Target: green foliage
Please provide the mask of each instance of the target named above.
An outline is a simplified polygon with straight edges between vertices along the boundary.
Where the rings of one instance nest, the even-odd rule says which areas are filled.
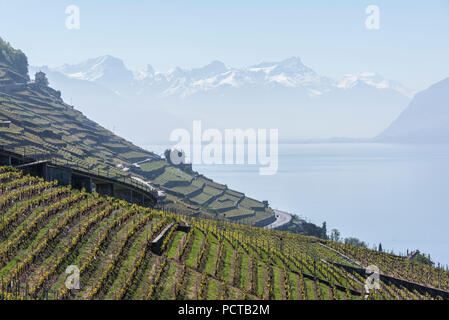
[[[368,299],[423,299],[438,298],[439,293],[432,291],[437,287],[447,290],[449,286],[449,273],[431,266],[422,266],[418,262],[361,247],[275,230],[269,230],[221,221],[204,219],[158,211],[111,198],[74,191],[69,187],[58,187],[56,182],[45,182],[38,178],[26,176],[10,167],[0,167],[0,210],[4,213],[0,222],[0,275],[4,289],[15,279],[19,279],[16,293],[6,292],[2,299],[43,299],[47,289],[57,293],[55,299],[255,299],[347,299],[363,297],[363,276],[340,267],[341,263],[351,268],[352,262],[337,252],[353,257],[357,260],[381,266],[382,273],[386,271],[406,281],[398,284],[382,282],[382,288]],[[81,288],[74,293],[65,286],[67,275],[64,271],[70,265],[78,265],[81,276]],[[162,245],[162,257],[153,251],[151,243],[168,226],[173,226],[166,235]],[[413,289],[407,281],[413,281],[424,286],[432,279],[433,288],[424,294]],[[177,223],[190,226],[189,234],[176,230]]]
[[[320,238],[324,239],[328,239],[327,232],[327,226],[325,220],[322,224],[321,230],[321,234]]]
[[[339,230],[337,229],[332,229],[331,232],[330,236],[330,240],[335,241],[340,241],[340,237],[341,235]]]
[[[304,235],[314,236],[320,238],[322,237],[323,233],[322,228],[310,222],[301,219],[295,215],[292,215],[292,217],[291,221],[287,224],[280,227],[279,230],[281,230],[299,234]]]
[[[426,265],[430,265],[430,266],[434,265],[434,263],[430,258],[430,256],[426,256],[426,255],[422,253],[419,253],[415,255],[412,260]]]
[[[357,246],[367,248],[367,244],[363,241],[362,241],[357,238],[353,237],[347,237],[349,238],[345,238],[344,243],[348,245]]]
[[[28,61],[26,55],[20,50],[12,48],[9,43],[0,38],[0,62],[5,64],[11,67],[23,76],[23,77],[28,78]]]

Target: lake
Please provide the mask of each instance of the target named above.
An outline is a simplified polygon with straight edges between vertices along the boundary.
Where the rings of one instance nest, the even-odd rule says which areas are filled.
[[[397,253],[405,253],[407,249],[430,253],[433,260],[445,264],[449,264],[449,237],[447,233],[449,224],[449,146],[433,145],[412,145],[361,143],[321,143],[317,144],[279,144],[279,168],[277,174],[270,176],[262,176],[258,174],[259,165],[194,165],[194,169],[219,182],[259,200],[268,200],[272,208],[293,213],[319,225],[326,220],[328,231],[335,227],[344,237],[354,236],[372,245],[381,243],[384,249],[393,250]],[[160,152],[164,149],[152,147],[147,148]]]

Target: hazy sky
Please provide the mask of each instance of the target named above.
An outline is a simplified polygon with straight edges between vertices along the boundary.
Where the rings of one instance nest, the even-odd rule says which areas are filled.
[[[323,75],[338,77],[345,73],[376,71],[388,78],[395,79],[414,89],[422,89],[433,83],[449,76],[449,0],[413,1],[409,0],[361,1],[312,0],[308,1],[252,1],[172,0],[168,1],[66,0],[25,1],[21,0],[0,0],[0,36],[9,41],[28,55],[30,64],[55,66],[66,62],[73,63],[102,55],[109,54],[123,59],[128,67],[134,69],[150,64],[157,70],[165,71],[174,66],[189,68],[200,66],[217,59],[232,67],[240,67],[263,61],[276,61],[292,56],[300,56],[304,63]],[[70,3],[80,7],[80,30],[68,30],[65,26],[66,14],[65,9]],[[377,5],[380,10],[380,30],[368,30],[365,26],[366,15],[365,10],[368,5]]]

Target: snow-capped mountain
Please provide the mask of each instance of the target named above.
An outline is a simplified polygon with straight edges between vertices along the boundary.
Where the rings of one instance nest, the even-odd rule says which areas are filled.
[[[389,89],[396,91],[405,96],[411,97],[411,91],[395,81],[384,79],[380,74],[367,72],[358,74],[349,74],[337,81],[318,74],[313,70],[302,63],[300,57],[293,57],[277,62],[264,62],[239,69],[228,67],[221,61],[214,61],[200,68],[184,69],[177,67],[170,69],[167,73],[156,72],[150,64],[145,69],[132,72],[128,70],[122,60],[107,55],[73,65],[64,65],[52,70],[60,72],[71,78],[99,83],[114,90],[121,89],[116,85],[127,86],[134,86],[136,94],[142,94],[147,90],[159,97],[177,96],[183,98],[202,92],[224,88],[298,88],[305,89],[310,97],[317,96],[339,89],[349,90],[361,83],[380,90]]]
[[[72,65],[65,64],[62,66],[52,69],[53,70],[61,73],[72,79],[83,80],[96,83],[101,84],[110,89],[116,90],[121,89],[122,86],[129,86],[134,79],[133,72],[127,69],[123,61],[109,55],[87,60],[78,64]]]
[[[390,125],[410,102],[410,91],[397,82],[386,79],[375,73],[364,73],[349,75],[337,80],[319,74],[303,63],[299,57],[292,57],[281,61],[263,62],[241,68],[234,68],[218,60],[201,67],[190,69],[175,67],[166,72],[159,72],[149,64],[142,70],[130,71],[122,60],[108,55],[79,63],[46,70],[51,86],[61,90],[65,101],[75,98],[74,105],[100,123],[107,117],[107,125],[118,128],[126,136],[136,141],[148,138],[167,139],[171,130],[182,127],[194,120],[200,119],[214,128],[281,128],[280,137],[291,139],[302,138],[355,137],[373,137]],[[125,114],[131,119],[138,116],[141,126],[123,120]],[[102,105],[96,91],[102,95]]]
[[[344,75],[342,79],[337,82],[337,87],[343,89],[347,90],[352,88],[361,83],[374,87],[378,89],[385,89],[389,88],[394,90],[410,98],[413,96],[413,91],[407,88],[397,81],[384,79],[384,77],[377,73],[371,72],[364,72],[356,74],[348,74]]]
[[[137,70],[133,72],[133,76],[135,80],[140,81],[146,78],[150,78],[154,76],[155,75],[155,71],[153,67],[152,66],[148,64],[145,69],[141,70]]]
[[[318,95],[330,91],[330,87],[334,86],[334,81],[328,78],[320,76],[301,62],[300,58],[294,57],[278,62],[265,62],[240,69],[232,68],[228,67],[223,63],[219,61],[214,61],[204,67],[188,70],[182,69],[178,67],[170,70],[165,74],[144,72],[148,77],[140,77],[141,80],[147,80],[147,85],[165,84],[160,95],[164,97],[176,95],[183,98],[202,92],[206,92],[212,90],[234,88],[273,88],[277,87],[294,88],[302,88],[307,90],[311,96]],[[145,74],[141,71],[140,75]]]
[[[131,73],[125,66],[122,60],[116,58],[109,55],[105,55],[97,58],[87,60],[78,64],[73,65],[65,64],[62,66],[53,69],[54,71],[58,71],[66,75],[71,78],[82,80],[93,81],[97,81],[106,75],[113,74],[117,77],[123,76],[125,73],[128,77]]]
[[[303,64],[300,58],[296,57],[291,57],[291,58],[278,62],[265,62],[251,66],[246,69],[248,72],[253,74],[256,78],[261,80],[261,84],[264,83],[294,88],[295,87],[303,87],[311,90],[310,94],[316,94],[316,90],[326,90],[335,83],[329,78],[320,76],[313,70]]]

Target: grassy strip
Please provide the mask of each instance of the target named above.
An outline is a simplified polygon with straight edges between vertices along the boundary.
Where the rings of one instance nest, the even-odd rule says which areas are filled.
[[[202,232],[196,229],[195,229],[193,237],[193,241],[192,246],[187,258],[186,263],[187,266],[192,268],[196,268],[196,261],[202,241],[204,236]]]

